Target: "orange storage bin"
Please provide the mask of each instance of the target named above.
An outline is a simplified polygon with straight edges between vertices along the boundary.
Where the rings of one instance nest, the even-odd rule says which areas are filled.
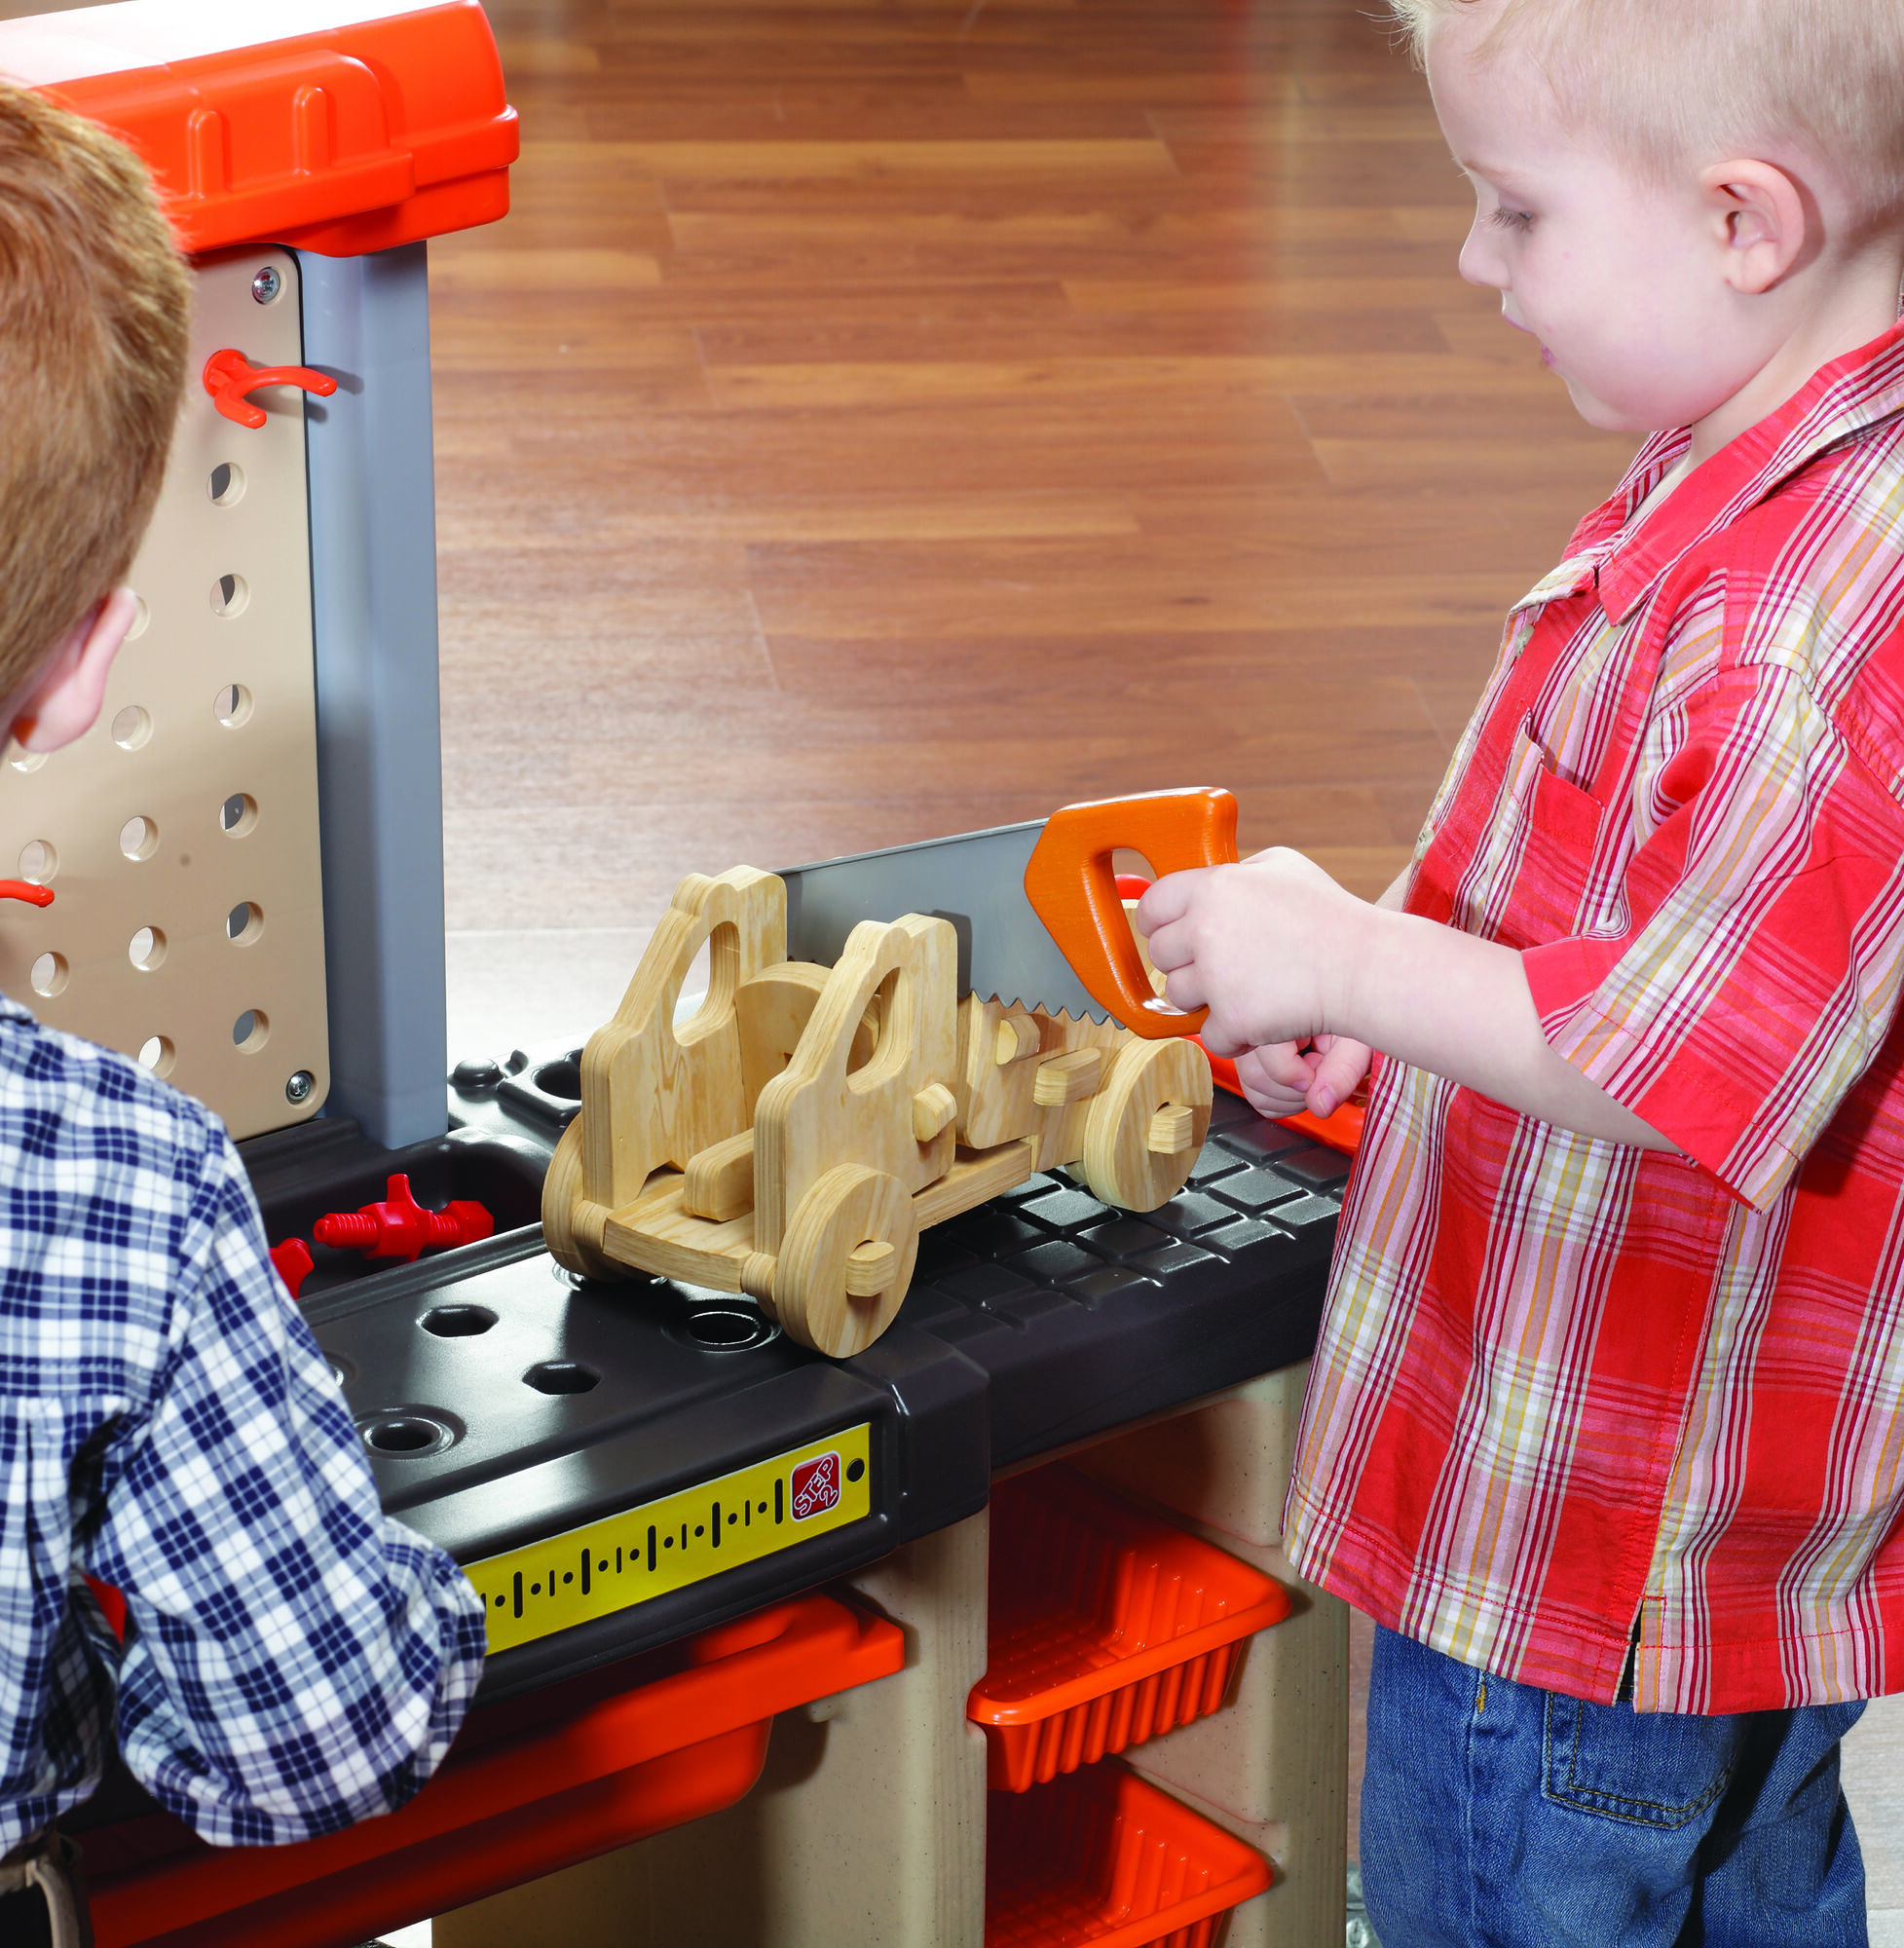
[[[752,1787],[764,1765],[773,1714],[900,1669],[904,1638],[896,1626],[815,1592],[583,1677],[473,1712],[439,1773],[398,1812],[316,1840],[276,1848],[210,1849],[171,1817],[158,1813],[82,1833],[97,1948],[351,1948],[386,1929],[425,1919],[732,1804]]]
[[[1063,1948],[1088,1943],[1097,1948],[1210,1948],[1228,1910],[1269,1888],[1273,1877],[1269,1863],[1251,1849],[1117,1765],[1107,1764],[1017,1797],[992,1794],[988,1822],[987,1948]]]
[[[1288,1614],[1288,1597],[1272,1580],[1200,1540],[1138,1510],[1066,1468],[1050,1467],[1000,1484],[991,1503],[989,1655],[988,1672],[968,1697],[968,1716],[988,1729],[989,1785],[1018,1793],[1216,1710],[1224,1699],[1243,1640]]]

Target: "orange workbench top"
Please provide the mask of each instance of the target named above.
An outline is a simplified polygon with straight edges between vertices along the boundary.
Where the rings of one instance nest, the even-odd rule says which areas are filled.
[[[335,256],[363,253],[497,219],[508,206],[507,170],[519,148],[494,36],[477,0],[392,11],[389,0],[276,0],[267,8],[226,0],[126,0],[122,3],[0,22],[0,72],[118,131],[145,159],[166,196],[184,248],[194,253],[266,241]]]

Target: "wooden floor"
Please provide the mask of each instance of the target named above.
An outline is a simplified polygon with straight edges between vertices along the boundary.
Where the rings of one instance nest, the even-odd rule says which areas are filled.
[[[1492,654],[1503,610],[1553,562],[1574,521],[1615,479],[1629,445],[1582,427],[1558,385],[1453,268],[1470,205],[1414,75],[1356,0],[1109,0],[755,6],[494,0],[525,147],[505,223],[432,246],[449,898],[457,1021],[487,1033],[581,1030],[603,1015],[679,875],[747,862],[766,867],[1043,813],[1069,800],[1183,783],[1224,783],[1241,796],[1245,843],[1293,843],[1368,894],[1400,867]],[[1855,1738],[1851,1756],[1877,1907],[1903,1907],[1904,1722],[1886,1706]]]

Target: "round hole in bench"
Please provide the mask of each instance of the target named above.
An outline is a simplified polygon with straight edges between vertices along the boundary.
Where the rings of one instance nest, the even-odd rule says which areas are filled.
[[[708,1350],[728,1351],[746,1350],[765,1344],[776,1336],[778,1329],[758,1313],[735,1306],[703,1306],[693,1311],[686,1323],[685,1335],[693,1343]]]
[[[581,1098],[581,1080],[579,1062],[574,1057],[563,1057],[541,1065],[536,1068],[533,1078],[535,1086],[546,1094],[567,1101],[580,1102]]]
[[[423,1328],[437,1336],[448,1338],[480,1335],[496,1326],[498,1316],[488,1308],[473,1304],[449,1304],[435,1307],[424,1315],[421,1321]]]
[[[524,1383],[538,1391],[550,1396],[575,1395],[589,1392],[599,1383],[601,1376],[597,1371],[579,1363],[568,1361],[551,1361],[538,1364],[523,1374]]]
[[[414,1409],[376,1414],[358,1424],[364,1443],[376,1454],[392,1458],[418,1458],[443,1450],[455,1441],[455,1431],[444,1421]]]

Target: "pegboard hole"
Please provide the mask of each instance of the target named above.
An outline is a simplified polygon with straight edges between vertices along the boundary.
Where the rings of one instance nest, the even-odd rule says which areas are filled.
[[[6,760],[12,768],[22,773],[29,773],[38,770],[46,762],[48,754],[43,752],[31,752],[26,750],[16,740],[9,743]]]
[[[135,594],[134,598],[135,604],[134,616],[127,633],[127,641],[138,640],[146,631],[150,622],[150,607],[144,598]]]
[[[134,967],[142,971],[154,971],[164,962],[168,949],[167,937],[161,928],[142,926],[132,936],[129,944],[129,955]]]
[[[111,724],[111,735],[115,743],[124,750],[132,751],[140,749],[150,740],[153,726],[150,714],[141,706],[128,705],[116,714]]]
[[[34,992],[44,997],[54,997],[65,990],[70,978],[70,967],[64,956],[55,952],[44,952],[35,959],[29,971],[29,979]]]
[[[19,852],[17,869],[19,877],[31,883],[43,885],[50,883],[56,874],[58,867],[58,852],[52,843],[44,840],[35,840],[27,843]]]
[[[257,824],[258,808],[255,801],[249,794],[233,794],[225,800],[220,808],[220,825],[226,835],[235,838],[242,837],[249,833]]]
[[[137,1059],[141,1067],[161,1079],[169,1075],[176,1062],[176,1049],[169,1037],[155,1035],[147,1038],[138,1050]]]
[[[237,1018],[232,1030],[234,1044],[242,1053],[254,1054],[263,1049],[269,1036],[270,1027],[267,1015],[261,1010],[247,1009]]]
[[[263,917],[261,909],[256,903],[244,902],[234,907],[228,914],[226,922],[228,937],[234,944],[247,946],[255,942],[262,932]]]
[[[134,815],[122,827],[119,837],[120,850],[130,860],[138,862],[152,858],[159,842],[159,832],[156,822],[144,816]]]
[[[245,488],[244,474],[241,467],[232,463],[220,463],[211,469],[207,481],[207,491],[213,504],[222,506],[231,506],[243,498]]]
[[[249,586],[242,576],[229,573],[220,577],[213,584],[208,595],[214,614],[229,618],[242,615],[249,601]]]
[[[219,723],[227,728],[235,729],[244,724],[253,712],[253,695],[243,685],[234,684],[222,688],[214,699],[214,713]]]

